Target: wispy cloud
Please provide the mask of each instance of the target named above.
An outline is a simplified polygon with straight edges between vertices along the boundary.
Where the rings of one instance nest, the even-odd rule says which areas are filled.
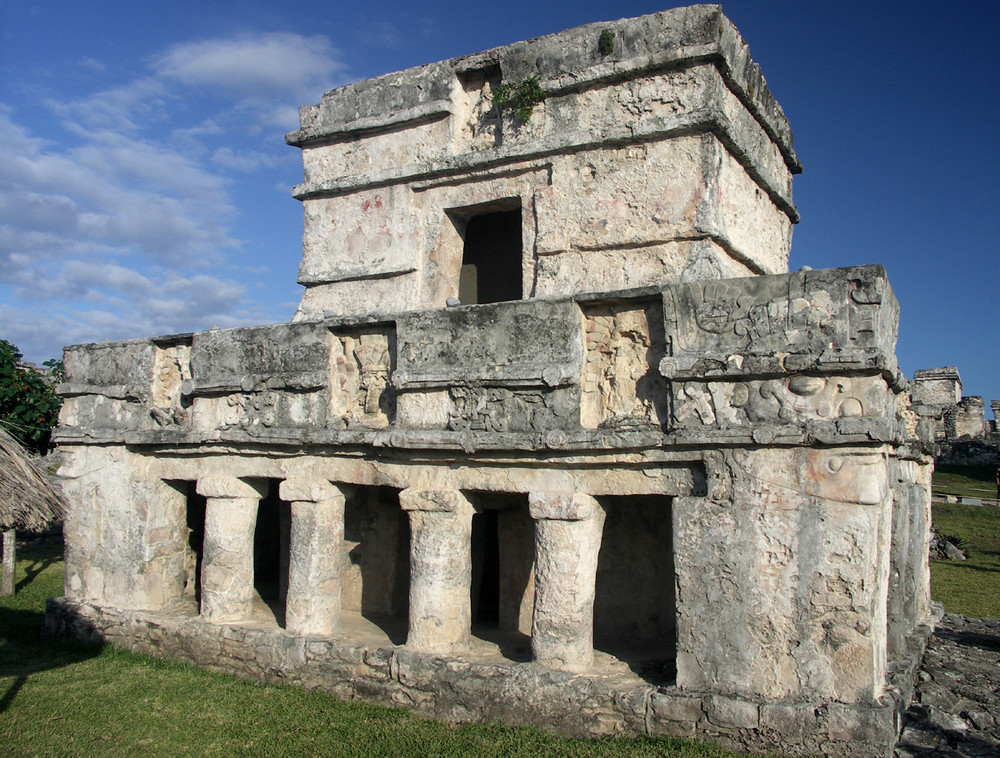
[[[0,308],[0,332],[30,356],[52,356],[62,344],[229,326],[275,320],[257,292],[234,227],[237,220],[236,175],[271,170],[295,159],[294,153],[277,152],[281,133],[296,128],[297,107],[344,81],[346,68],[327,38],[286,33],[261,33],[192,41],[172,46],[149,60],[148,70],[123,83],[71,97],[54,97],[43,101],[64,131],[65,139],[41,138],[22,126],[13,107],[0,103],[0,262],[0,289],[9,296]],[[93,58],[82,63],[88,70],[101,73],[104,63]]]

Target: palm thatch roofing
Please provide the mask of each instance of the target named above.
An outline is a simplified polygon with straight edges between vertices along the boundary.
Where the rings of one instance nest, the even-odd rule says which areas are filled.
[[[49,481],[37,460],[28,454],[21,444],[0,426],[0,530],[14,529],[38,531],[63,518],[66,511],[66,503],[60,490]]]

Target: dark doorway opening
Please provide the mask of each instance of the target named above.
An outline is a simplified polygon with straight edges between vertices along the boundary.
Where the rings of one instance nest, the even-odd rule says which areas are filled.
[[[473,626],[486,624],[499,626],[500,614],[500,576],[499,561],[498,512],[494,510],[485,510],[474,514],[472,522],[472,577],[471,598],[472,620]]]
[[[254,537],[254,587],[263,606],[255,606],[255,616],[270,614],[282,629],[285,624],[285,604],[287,596],[291,517],[291,505],[279,498],[279,480],[271,478],[268,482],[267,495],[259,501]]]
[[[163,480],[169,488],[170,503],[166,506],[172,509],[176,523],[176,543],[171,545],[170,557],[164,560],[164,601],[167,606],[176,606],[181,613],[200,613],[201,595],[201,576],[204,548],[206,509],[206,498],[196,492],[196,481],[182,480]]]
[[[195,491],[196,482],[183,482],[186,487],[186,526],[188,535],[185,547],[185,573],[186,579],[183,593],[185,600],[193,601],[199,612],[201,601],[201,575],[203,559],[203,550],[205,531],[206,505],[206,498]]]
[[[492,303],[522,299],[522,229],[521,210],[519,205],[515,209],[505,210],[472,216],[466,221],[461,273],[459,284],[459,299],[463,304]]]
[[[530,660],[530,639],[534,592],[533,572],[534,560],[534,525],[528,512],[526,495],[516,493],[476,492],[469,495],[477,509],[472,520],[471,547],[471,591],[472,635],[480,639],[495,644],[505,658],[520,661]]]
[[[409,520],[399,503],[399,490],[390,487],[370,486],[341,487],[345,490],[344,556],[341,597],[342,611],[358,613],[385,633],[393,644],[404,644],[407,632],[409,589]]]
[[[651,683],[662,684],[676,680],[676,602],[671,500],[669,496],[635,495],[598,497],[606,516],[597,569],[594,614],[594,647],[628,664],[633,671]]]

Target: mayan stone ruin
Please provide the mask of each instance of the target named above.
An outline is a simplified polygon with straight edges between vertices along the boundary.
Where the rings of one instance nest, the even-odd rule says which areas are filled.
[[[927,555],[931,467],[894,354],[899,307],[881,266],[787,272],[792,227],[798,220],[790,185],[800,169],[789,126],[740,34],[717,6],[696,6],[576,29],[348,85],[301,109],[301,127],[286,139],[302,151],[306,178],[293,191],[304,207],[301,303],[291,323],[67,347],[59,444],[67,461],[60,472],[73,507],[66,523],[66,596],[49,602],[46,628],[272,681],[407,707],[447,721],[496,720],[579,735],[638,734],[693,736],[735,747],[837,755],[884,755],[892,749],[934,613],[930,600]]]

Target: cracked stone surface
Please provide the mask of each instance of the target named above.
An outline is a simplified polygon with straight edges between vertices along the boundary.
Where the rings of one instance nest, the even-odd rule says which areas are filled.
[[[980,757],[1000,755],[1000,620],[946,615],[938,626],[926,650],[913,701],[906,714],[903,730],[895,754],[899,758],[926,756]]]

